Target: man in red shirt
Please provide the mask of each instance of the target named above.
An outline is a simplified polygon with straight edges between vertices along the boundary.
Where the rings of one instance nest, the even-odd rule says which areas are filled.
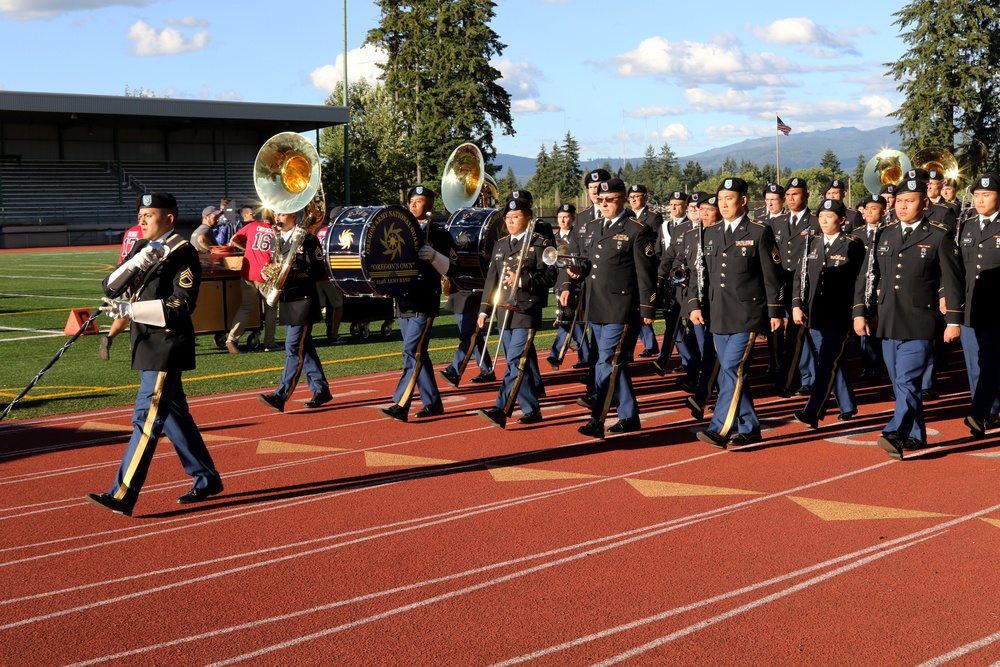
[[[274,231],[270,222],[254,221],[246,223],[232,238],[231,244],[243,250],[244,254],[241,270],[241,306],[235,315],[226,343],[227,349],[233,354],[239,353],[237,343],[245,328],[245,322],[252,308],[257,302],[256,295],[261,292],[265,281],[260,272],[271,260],[271,253],[274,243]],[[276,307],[271,307],[264,303],[264,351],[276,351],[282,349],[275,343],[276,315]]]
[[[127,318],[115,319],[110,328],[108,334],[102,337],[99,343],[98,353],[100,358],[105,361],[110,361],[110,349],[116,336],[127,329],[131,321]],[[125,261],[126,256],[130,253],[136,241],[142,237],[141,227],[137,224],[129,229],[125,232],[121,246],[119,264]]]

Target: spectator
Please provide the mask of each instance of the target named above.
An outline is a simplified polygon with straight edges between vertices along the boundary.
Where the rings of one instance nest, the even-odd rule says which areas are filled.
[[[263,293],[265,281],[260,271],[271,261],[274,239],[274,231],[271,222],[249,221],[235,234],[231,244],[245,251],[241,268],[241,306],[234,316],[232,327],[227,337],[226,348],[233,354],[239,353],[237,344],[245,328],[245,321],[256,301],[256,293]],[[277,313],[276,307],[268,306],[264,301],[264,327],[263,348],[265,352],[277,351],[284,349],[275,342],[276,317]]]
[[[214,229],[218,223],[221,214],[221,210],[213,206],[208,206],[203,209],[202,214],[202,221],[200,226],[196,228],[191,237],[191,244],[200,253],[207,253],[212,246],[219,245],[216,241],[214,235]]]

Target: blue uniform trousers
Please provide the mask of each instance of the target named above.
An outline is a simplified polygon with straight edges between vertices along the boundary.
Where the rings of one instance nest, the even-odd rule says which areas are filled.
[[[428,348],[433,318],[420,313],[411,317],[398,317],[399,326],[403,339],[403,357],[404,365],[403,372],[393,396],[394,402],[405,409],[409,409],[415,390],[419,390],[420,400],[424,406],[440,404],[440,396],[434,376],[432,362],[428,352]]]
[[[840,364],[851,329],[846,325],[838,328],[823,330],[808,329],[816,359],[816,373],[812,391],[804,409],[806,413],[822,419],[825,414],[828,400],[831,390],[835,397],[841,413],[855,412],[856,408],[855,398],[850,385],[847,381]]]
[[[578,321],[573,327],[571,342],[575,343],[577,347],[577,360],[581,363],[589,363],[589,345],[584,334],[584,325]],[[557,328],[553,345],[549,353],[549,359],[554,361],[558,359],[564,345],[568,345],[567,338],[570,338],[570,323],[560,323]]]
[[[881,360],[881,340],[873,335],[860,337],[860,352],[863,364],[863,369],[878,373]]]
[[[516,402],[525,414],[540,410],[537,398],[538,387],[534,376],[530,369],[530,358],[538,359],[532,352],[532,345],[534,337],[534,329],[520,328],[503,331],[502,344],[506,361],[506,370],[494,405],[505,412],[508,417],[512,414]]]
[[[456,375],[460,375],[459,370],[469,352],[469,348],[472,343],[473,334],[476,333],[474,345],[472,352],[480,369],[484,371],[490,371],[494,368],[489,351],[484,348],[484,336],[482,331],[475,333],[478,321],[478,314],[471,314],[455,313],[459,334],[458,348],[451,363],[447,366],[446,370],[450,371]]]
[[[117,472],[115,484],[107,493],[129,508],[133,507],[146,477],[159,437],[164,433],[170,440],[186,473],[194,478],[194,488],[206,488],[221,481],[199,430],[190,414],[182,384],[181,371],[160,371],[140,370],[140,384],[132,416],[133,432]]]
[[[725,438],[729,437],[735,432],[750,434],[760,434],[760,423],[747,390],[747,374],[757,333],[742,332],[733,334],[713,334],[719,365],[718,382],[719,391],[714,413],[708,429]]]
[[[639,338],[643,345],[643,350],[652,350],[658,352],[659,348],[654,330],[651,324],[643,324],[640,329]]]
[[[701,362],[696,369],[697,381],[694,398],[701,407],[705,405],[717,380],[719,364],[718,366],[714,340],[714,336],[709,329],[708,325],[692,325],[692,329],[700,355]]]
[[[287,400],[295,390],[301,374],[305,373],[308,387],[315,394],[322,391],[330,389],[311,337],[312,323],[304,325],[285,325],[285,359],[281,382],[274,394],[283,400]]]
[[[595,392],[595,400],[591,415],[592,419],[603,422],[606,418],[613,402],[617,404],[617,413],[620,420],[639,416],[638,406],[634,393],[629,365],[638,336],[638,326],[634,324],[590,324],[593,333],[597,359],[594,372]]]
[[[961,338],[972,399],[972,415],[984,420],[996,415],[1000,406],[998,402],[998,390],[1000,390],[1000,327],[984,327],[976,328],[961,326]]]
[[[681,326],[680,306],[676,303],[664,311],[665,330],[656,362],[661,368],[665,368],[675,346],[676,347],[681,364],[689,369],[698,364],[693,352],[697,347],[692,333]]]
[[[895,395],[894,415],[882,432],[895,432],[904,440],[911,437],[916,438],[922,442],[926,442],[926,429],[924,421],[921,394],[921,385],[923,373],[930,362],[932,351],[932,342],[928,340],[907,340],[883,339],[883,354],[889,376]]]
[[[786,312],[787,324],[785,328],[784,353],[776,385],[779,389],[791,391],[796,368],[798,369],[802,385],[807,386],[815,385],[815,360],[811,346],[807,342],[808,328],[793,322],[790,311]]]

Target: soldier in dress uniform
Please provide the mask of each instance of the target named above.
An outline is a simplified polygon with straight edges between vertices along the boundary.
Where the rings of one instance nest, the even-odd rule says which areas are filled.
[[[658,233],[663,224],[663,219],[660,213],[652,212],[647,208],[648,190],[644,184],[631,184],[628,191],[628,198],[633,217],[640,222]],[[637,355],[642,358],[647,358],[659,355],[660,349],[652,325],[642,325],[639,337],[644,349]]]
[[[854,312],[854,328],[857,335],[870,335],[867,302],[877,298],[878,310],[877,335],[883,339],[883,353],[895,396],[894,414],[876,443],[893,459],[902,459],[904,450],[926,447],[926,431],[921,394],[921,378],[926,367],[930,362],[938,312],[939,292],[943,292],[947,309],[944,342],[958,340],[963,316],[963,273],[958,251],[950,230],[945,225],[927,219],[926,183],[912,177],[900,183],[896,191],[896,211],[900,222],[883,228],[877,239],[870,277],[863,271],[857,279]]]
[[[758,222],[771,226],[775,236],[776,245],[781,248],[782,240],[788,233],[787,211],[785,209],[785,188],[774,182],[765,185],[763,189],[764,206],[753,219]],[[768,333],[768,343],[769,359],[767,368],[763,377],[773,382],[778,374],[784,352],[784,334],[782,330]]]
[[[653,369],[656,374],[662,376],[669,372],[683,373],[688,376],[697,374],[698,360],[695,355],[696,343],[686,321],[682,316],[680,306],[683,296],[683,286],[670,285],[668,281],[658,289],[663,292],[665,329],[659,353],[653,365]],[[692,199],[683,191],[673,191],[669,196],[670,219],[664,222],[659,231],[655,248],[661,270],[658,275],[662,281],[677,258],[673,244],[685,233],[695,227],[695,223],[686,216],[687,203]],[[675,346],[680,362],[678,366],[668,372],[667,364]]]
[[[835,178],[827,184],[824,193],[824,198],[844,202],[846,207],[845,196],[846,198],[847,185],[843,180]],[[855,229],[863,226],[864,221],[859,211],[850,208],[846,208],[845,213],[844,232],[851,232]]]
[[[826,199],[821,203],[817,214],[822,234],[807,237],[806,266],[796,274],[793,286],[793,317],[798,324],[806,326],[816,355],[816,380],[806,405],[793,415],[796,420],[814,429],[825,415],[828,398],[832,390],[837,402],[841,421],[851,420],[857,412],[854,394],[841,366],[845,346],[852,329],[852,314],[857,276],[861,272],[865,251],[864,241],[843,231],[848,210],[840,200]]]
[[[873,246],[878,233],[885,224],[886,199],[882,196],[870,195],[859,202],[859,208],[865,221],[865,227],[854,232],[865,244],[866,253]],[[864,383],[876,382],[879,378],[882,361],[882,350],[881,341],[874,335],[859,336],[862,365],[862,370],[859,376],[859,380]],[[877,301],[871,298],[868,307],[869,318],[874,319],[877,315]]]
[[[686,378],[678,384],[693,394],[686,399],[686,404],[694,418],[700,421],[704,418],[706,404],[716,383],[719,367],[713,335],[710,329],[710,305],[707,295],[709,291],[709,277],[703,254],[704,240],[704,230],[717,224],[721,219],[716,195],[709,196],[705,193],[693,193],[692,198],[699,194],[698,226],[682,235],[679,245],[680,260],[676,266],[684,266],[688,276],[685,286],[682,313],[691,321],[691,313],[696,310],[700,311],[700,321],[691,325],[698,347],[700,358],[693,380]]]
[[[987,430],[997,425],[998,393],[1000,386],[1000,310],[997,306],[997,296],[1000,292],[1000,198],[1000,174],[986,173],[971,185],[976,216],[963,223],[958,243],[965,271],[965,309],[961,337],[972,399],[971,414],[964,420],[974,437],[983,438]]]
[[[566,348],[571,342],[576,345],[578,362],[586,363],[589,356],[589,346],[586,339],[584,325],[580,316],[582,305],[579,299],[578,286],[572,286],[572,291],[566,308],[558,307],[556,324],[557,328],[552,347],[547,358],[548,363],[553,370],[558,370],[565,356]],[[559,228],[555,236],[555,246],[562,253],[568,253],[573,238],[576,210],[573,204],[565,203],[560,205],[557,214],[557,223]],[[557,300],[562,291],[571,287],[559,284],[554,290]]]
[[[128,284],[129,299],[115,300],[105,299],[106,305],[100,309],[116,320],[127,316],[131,321],[132,369],[140,371],[140,383],[132,418],[133,431],[112,486],[107,493],[85,495],[88,501],[119,514],[131,516],[161,434],[166,434],[178,455],[186,473],[194,478],[193,488],[176,500],[180,504],[200,502],[223,491],[223,484],[198,428],[190,414],[182,382],[182,371],[195,369],[195,340],[191,313],[195,308],[201,281],[201,265],[194,247],[174,231],[179,209],[176,200],[169,192],[140,195],[137,204],[138,219],[142,234],[125,259],[104,281],[104,290],[110,297]],[[162,258],[157,256],[150,242],[158,242],[165,248]]]
[[[770,221],[776,242],[782,254],[782,302],[785,307],[785,330],[782,358],[774,388],[780,396],[787,397],[791,395],[796,368],[800,374],[801,385],[795,394],[806,397],[811,393],[815,372],[814,358],[810,347],[806,342],[806,331],[794,322],[791,313],[792,281],[801,263],[804,241],[811,229],[813,234],[819,234],[818,219],[808,208],[808,185],[804,178],[792,178],[786,186],[785,193],[788,215],[785,220],[777,219]]]
[[[500,308],[507,304],[515,309],[505,309],[505,324],[501,338],[506,364],[506,370],[493,407],[479,410],[479,414],[499,428],[504,428],[517,402],[523,412],[518,424],[535,424],[542,420],[538,399],[539,389],[536,385],[536,379],[528,367],[528,357],[533,354],[533,338],[542,318],[542,311],[547,304],[549,291],[555,283],[557,272],[555,266],[546,266],[542,260],[542,251],[553,244],[543,235],[533,232],[531,203],[525,199],[511,199],[506,204],[505,222],[510,236],[496,242],[484,287],[485,293],[491,294],[502,285],[498,302]],[[487,312],[479,312],[479,326],[483,327],[488,316]]]
[[[940,203],[935,203],[929,200],[928,206],[925,215],[929,220],[939,222],[954,231],[957,224],[957,216],[955,211],[950,207]],[[924,183],[925,187],[929,187],[931,172],[922,168],[915,168],[908,171],[904,176],[904,181],[909,180],[917,180]],[[938,182],[938,194],[940,189],[940,179]],[[933,172],[940,178],[939,172]]]
[[[618,422],[608,429],[613,433],[626,433],[641,429],[638,407],[632,386],[629,364],[637,339],[639,325],[652,323],[656,296],[656,273],[655,238],[651,229],[633,219],[625,207],[626,187],[620,179],[614,178],[601,184],[599,200],[604,218],[591,224],[578,250],[583,259],[579,267],[565,267],[563,280],[586,281],[586,310],[596,350],[595,387],[596,393],[590,420],[578,430],[583,434],[600,438],[604,436],[604,421],[613,401],[617,402]],[[567,294],[560,296],[562,306]]]
[[[928,170],[928,177],[927,184],[929,201],[933,204],[943,206],[951,210],[957,216],[961,213],[961,208],[958,204],[945,198],[943,194],[944,185],[946,181],[944,174],[941,171],[934,169]],[[954,195],[954,188],[952,192]]]
[[[434,318],[440,313],[441,276],[453,274],[458,268],[457,249],[450,233],[441,225],[430,220],[435,194],[429,187],[419,185],[410,189],[408,195],[409,209],[423,229],[425,242],[418,252],[418,275],[410,290],[396,301],[396,313],[403,339],[403,371],[394,393],[392,406],[380,409],[382,413],[399,421],[407,421],[414,390],[418,390],[423,407],[414,416],[421,418],[443,414],[443,409],[428,350],[431,329]]]
[[[779,300],[781,287],[780,258],[771,227],[748,219],[746,212],[748,187],[740,178],[727,178],[721,183],[717,194],[719,210],[723,221],[705,230],[702,253],[708,278],[708,300],[711,310],[711,328],[719,362],[719,392],[715,410],[708,429],[697,433],[698,439],[719,448],[725,448],[727,444],[744,445],[760,441],[760,424],[747,388],[747,370],[757,336],[780,328],[784,310]],[[701,310],[692,310],[690,317],[692,324],[705,324],[705,318]]]
[[[895,212],[895,200],[896,184],[886,184],[881,187],[879,194],[886,202],[886,206],[884,224],[899,222]]]

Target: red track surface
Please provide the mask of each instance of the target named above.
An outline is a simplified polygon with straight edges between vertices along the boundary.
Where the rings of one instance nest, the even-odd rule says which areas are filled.
[[[0,664],[283,665],[693,664],[722,665],[981,665],[1000,660],[1000,573],[1000,501],[996,437],[973,443],[961,423],[969,402],[957,367],[944,385],[952,393],[927,407],[934,448],[897,463],[872,444],[891,410],[886,389],[860,389],[861,416],[848,424],[829,419],[816,433],[788,420],[802,400],[777,400],[755,386],[756,405],[769,430],[762,445],[747,451],[718,451],[694,439],[682,394],[641,364],[635,365],[645,428],[639,433],[596,442],[576,434],[586,412],[573,403],[580,387],[572,370],[549,374],[542,425],[499,431],[468,412],[491,404],[496,386],[444,390],[445,416],[401,425],[377,413],[396,383],[395,373],[332,382],[335,403],[317,411],[269,412],[247,392],[191,400],[227,489],[203,506],[178,506],[173,500],[190,486],[168,444],[162,443],[132,520],[83,502],[83,493],[107,490],[129,429],[129,411],[118,409],[0,425],[0,592]]]

